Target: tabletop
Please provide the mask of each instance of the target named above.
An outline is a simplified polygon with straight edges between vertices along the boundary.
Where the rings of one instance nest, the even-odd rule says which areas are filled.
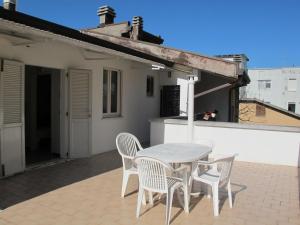
[[[184,143],[168,143],[166,144],[161,144],[157,145],[138,151],[136,156],[145,156],[149,157],[156,158],[165,162],[170,163],[188,163],[196,161],[201,159],[207,156],[212,151],[211,147],[204,145],[200,144]]]

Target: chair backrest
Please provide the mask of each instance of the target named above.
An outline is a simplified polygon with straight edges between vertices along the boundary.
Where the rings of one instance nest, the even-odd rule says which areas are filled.
[[[157,159],[152,158],[148,157],[138,157],[134,160],[137,166],[139,179],[139,185],[143,188],[150,191],[154,192],[167,193],[168,189],[167,176],[167,171],[171,171],[173,169],[170,165],[163,162]]]
[[[116,144],[118,151],[119,152],[121,156],[134,157],[135,157],[137,151],[142,149],[142,148],[137,138],[133,135],[129,133],[121,133],[117,135],[116,140]]]
[[[129,133],[121,133],[117,135],[116,140],[116,144],[119,154],[122,156],[123,166],[125,170],[131,168],[133,165],[133,160],[136,155],[137,151],[142,149],[142,148],[137,138],[133,135]]]
[[[224,157],[217,159],[214,163],[218,164],[217,165],[217,168],[220,173],[219,184],[219,186],[222,186],[228,183],[228,181],[229,181],[232,168],[234,159],[236,156],[236,154],[233,155]]]

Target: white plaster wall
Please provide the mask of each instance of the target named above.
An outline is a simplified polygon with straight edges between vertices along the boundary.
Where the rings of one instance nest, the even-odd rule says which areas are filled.
[[[0,42],[0,58],[16,60],[28,65],[32,65],[59,69],[65,71],[71,68],[84,69],[92,70],[92,154],[95,154],[115,149],[115,138],[118,133],[124,131],[130,132],[136,135],[143,142],[149,141],[149,134],[150,128],[149,119],[154,118],[159,116],[159,103],[160,99],[159,84],[159,77],[158,72],[151,70],[151,65],[148,65],[123,59],[119,57],[107,60],[85,60],[79,48],[69,45],[52,41],[47,42],[33,44],[29,47],[23,46],[12,46],[5,42]],[[109,67],[121,70],[122,74],[122,98],[121,102],[122,108],[122,116],[118,118],[103,118],[102,113],[102,75],[104,67]],[[155,88],[154,97],[146,97],[146,75],[155,75]],[[63,152],[67,152],[67,138],[62,139]],[[65,118],[65,113],[62,109],[62,118]],[[64,77],[61,84],[65,84]],[[66,95],[66,91],[61,93]],[[63,96],[65,101],[66,96]],[[62,108],[66,107],[65,104]]]
[[[194,126],[194,141],[201,139],[209,139],[214,141],[215,145],[213,152],[213,154],[227,154],[238,153],[237,160],[244,161],[270,164],[294,166],[300,166],[300,159],[299,155],[300,149],[300,132],[275,131],[273,130],[249,129],[237,128],[227,127],[197,126]],[[174,142],[175,143],[186,142],[187,138],[187,125],[183,124],[165,124],[160,121],[153,121],[151,124],[151,145]]]
[[[250,84],[247,85],[246,90],[246,96],[244,97],[251,98],[256,98],[268,102],[284,109],[288,109],[288,102],[296,102],[296,113],[300,114],[300,68],[280,68],[278,69],[248,69],[249,76],[251,80]],[[297,91],[288,91],[288,78],[297,78]],[[258,80],[271,80],[271,89],[259,89],[258,84]]]
[[[217,118],[217,121],[222,121],[227,122],[229,119],[229,96],[230,88],[225,88],[214,92],[210,93],[204,96],[198,97],[200,98],[195,99],[195,113],[202,113],[202,112],[218,110]]]
[[[94,92],[93,107],[93,144],[94,148],[92,152],[97,153],[110,150],[115,148],[115,138],[119,132],[129,132],[135,134],[141,142],[149,142],[150,132],[150,126],[149,119],[159,117],[160,94],[159,85],[159,76],[155,72],[150,69],[135,67],[134,63],[127,61],[111,61],[104,64],[107,66],[122,70],[122,90],[121,117],[115,118],[103,118],[102,111],[102,70],[94,77],[93,88]],[[155,83],[154,97],[146,97],[146,81],[147,75],[154,75],[154,85]]]

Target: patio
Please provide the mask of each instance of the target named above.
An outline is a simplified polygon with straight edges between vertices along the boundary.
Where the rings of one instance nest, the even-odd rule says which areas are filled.
[[[139,220],[135,218],[137,196],[136,189],[138,180],[134,178],[129,181],[128,194],[124,199],[120,198],[122,172],[121,165],[121,160],[116,150],[86,159],[76,160],[26,172],[0,181],[0,206],[3,210],[0,214],[0,224],[11,225],[23,225],[52,224],[70,225],[125,224],[164,224],[165,214],[165,208],[164,201],[155,204],[153,208],[147,206],[142,208],[142,214]],[[221,200],[221,209],[219,217],[213,217],[212,205],[211,200],[205,197],[192,199],[190,214],[185,214],[175,199],[173,206],[171,224],[235,224],[239,225],[246,224],[270,224],[279,225],[300,224],[299,195],[299,167],[279,166],[242,162],[235,162],[231,178],[234,197],[234,204],[233,209],[229,209],[226,197]]]

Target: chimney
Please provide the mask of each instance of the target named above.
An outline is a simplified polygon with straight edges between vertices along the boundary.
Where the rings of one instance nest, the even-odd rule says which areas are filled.
[[[131,38],[134,40],[140,40],[142,35],[143,27],[143,18],[139,16],[135,16],[134,18],[133,16],[132,25],[132,31]]]
[[[107,24],[112,24],[114,23],[114,19],[116,15],[114,9],[108,6],[103,6],[99,8],[97,12],[99,17],[100,17],[100,26],[105,26]]]
[[[243,74],[243,73],[248,71],[247,64],[248,60],[249,61],[248,57],[244,54],[230,54],[228,55],[216,55],[216,57],[223,58],[223,59],[235,62],[239,63],[238,64],[238,71],[237,71],[239,75]]]
[[[16,9],[16,1],[18,0],[3,0],[3,7],[8,10],[15,11]]]

